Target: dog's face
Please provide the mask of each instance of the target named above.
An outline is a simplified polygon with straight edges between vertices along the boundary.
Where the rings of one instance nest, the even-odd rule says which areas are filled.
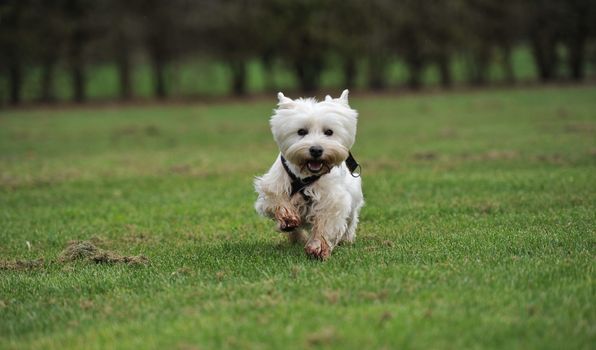
[[[317,174],[327,172],[334,166],[340,165],[348,156],[349,151],[355,140],[357,120],[357,112],[348,105],[348,90],[345,90],[337,100],[327,96],[324,101],[318,102],[313,99],[299,99],[293,100],[284,96],[280,91],[278,95],[279,100],[278,107],[275,111],[270,121],[273,136],[284,158],[291,163],[301,169],[301,173]]]

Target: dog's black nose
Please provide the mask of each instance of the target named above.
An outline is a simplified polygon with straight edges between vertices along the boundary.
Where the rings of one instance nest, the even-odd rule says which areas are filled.
[[[320,146],[311,146],[309,150],[310,154],[313,158],[320,158],[323,153],[323,148]]]

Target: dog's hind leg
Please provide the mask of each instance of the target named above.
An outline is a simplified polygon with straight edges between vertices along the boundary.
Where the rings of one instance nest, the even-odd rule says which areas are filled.
[[[356,231],[359,221],[359,214],[362,207],[364,203],[360,202],[352,212],[350,217],[348,221],[348,226],[346,231],[341,240],[343,242],[353,243],[356,237]]]
[[[356,230],[358,222],[358,218],[357,216],[353,216],[348,222],[348,226],[346,231],[342,237],[340,243],[340,244],[345,242],[349,243],[353,243],[355,239],[356,234]]]

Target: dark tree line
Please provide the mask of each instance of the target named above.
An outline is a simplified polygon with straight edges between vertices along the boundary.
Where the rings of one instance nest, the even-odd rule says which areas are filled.
[[[41,70],[39,81],[40,101],[51,102],[56,98],[53,90],[56,66],[67,67],[74,100],[80,103],[86,99],[86,72],[91,65],[106,62],[116,63],[119,80],[119,94],[122,99],[133,98],[132,70],[140,56],[150,62],[154,97],[167,98],[166,68],[182,58],[202,56],[225,63],[230,68],[232,93],[239,95],[246,93],[248,61],[260,60],[265,70],[268,88],[273,89],[271,66],[280,61],[293,72],[302,91],[309,92],[319,88],[321,74],[330,63],[340,64],[345,87],[353,87],[360,69],[366,75],[368,88],[378,90],[387,87],[387,67],[394,60],[401,59],[408,69],[407,86],[413,89],[421,87],[423,70],[431,66],[437,69],[441,85],[447,88],[453,84],[452,63],[455,57],[464,57],[468,82],[475,85],[487,84],[490,64],[500,63],[509,84],[516,81],[512,63],[512,51],[515,46],[525,45],[531,49],[540,80],[546,82],[558,79],[583,80],[588,62],[596,63],[596,0],[369,0],[116,0],[0,0],[0,72],[8,84],[7,96],[11,103],[18,104],[22,98],[23,79],[27,70],[36,67]]]

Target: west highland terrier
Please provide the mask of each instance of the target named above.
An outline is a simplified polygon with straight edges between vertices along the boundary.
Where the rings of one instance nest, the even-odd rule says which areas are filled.
[[[333,249],[341,242],[354,242],[360,209],[364,204],[360,176],[354,172],[358,166],[350,151],[355,141],[358,113],[348,105],[348,90],[344,90],[340,97],[335,99],[327,95],[324,101],[318,102],[313,98],[293,100],[278,92],[279,104],[270,120],[270,124],[273,136],[280,150],[280,154],[267,173],[255,179],[255,186],[258,196],[255,207],[259,214],[275,219],[279,230],[289,232],[290,241],[305,243],[305,252],[311,257],[324,260],[330,256]]]

